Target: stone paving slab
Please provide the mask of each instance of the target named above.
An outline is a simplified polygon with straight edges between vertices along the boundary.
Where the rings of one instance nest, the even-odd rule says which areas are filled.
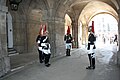
[[[96,69],[94,70],[86,70],[85,67],[88,66],[88,59],[86,50],[84,48],[82,49],[77,49],[72,51],[72,55],[70,57],[66,57],[64,56],[58,59],[52,59],[51,62],[51,66],[49,67],[45,67],[44,64],[40,64],[39,62],[35,62],[25,67],[20,69],[17,71],[13,72],[13,73],[6,76],[0,79],[3,80],[120,80],[120,68],[112,61],[115,61],[111,59],[115,57],[111,57],[108,63],[107,64],[103,58],[103,61],[99,61],[106,55],[103,56],[103,54],[106,54],[106,51],[102,50],[102,51],[95,51],[97,52],[96,61]],[[102,54],[100,53],[102,52]]]

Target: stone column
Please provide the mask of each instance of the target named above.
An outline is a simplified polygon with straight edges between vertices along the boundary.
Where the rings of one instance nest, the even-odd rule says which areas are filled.
[[[52,57],[58,56],[64,54],[65,54],[65,50],[64,37],[65,32],[64,34],[65,31],[64,20],[65,19],[61,18],[55,17],[57,18],[53,19],[52,18],[48,20],[48,27],[50,40],[51,46],[51,51]]]
[[[119,19],[118,26],[118,43],[119,49],[117,53],[117,63],[120,67],[120,21]],[[118,16],[120,20],[120,10],[118,10]]]
[[[84,44],[86,46],[88,38],[88,29],[86,24],[83,24],[82,27],[82,44]]]
[[[2,6],[4,5],[2,4],[0,4],[0,78],[2,76],[10,70],[10,60],[8,56],[7,47],[7,40],[6,27],[6,13],[8,10],[6,6]],[[4,3],[4,0],[3,0],[1,1],[0,2],[1,3],[3,2]]]
[[[77,20],[75,21],[73,21],[72,24],[72,34],[74,35],[72,35],[74,39],[73,46],[74,48],[78,48],[78,24]]]
[[[84,33],[85,27],[86,26],[82,25],[82,44],[85,44],[85,33],[84,35],[85,31]]]

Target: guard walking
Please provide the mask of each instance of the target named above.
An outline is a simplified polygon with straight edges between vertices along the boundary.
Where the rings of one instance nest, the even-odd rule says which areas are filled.
[[[42,33],[42,26],[41,24],[39,33],[36,39],[37,47],[38,47],[39,57],[39,62],[42,63],[43,63],[44,59],[44,56],[42,50],[41,42],[41,38],[43,34]]]
[[[41,38],[41,42],[40,40],[41,44],[42,50],[44,56],[44,60],[45,66],[49,67],[51,64],[49,62],[51,54],[50,47],[51,49],[50,44],[48,35],[48,31],[46,31],[46,24],[44,27],[43,36]]]

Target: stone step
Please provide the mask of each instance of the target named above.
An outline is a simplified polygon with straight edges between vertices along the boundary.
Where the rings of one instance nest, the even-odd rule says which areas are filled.
[[[20,54],[13,48],[8,48],[8,53],[9,55],[7,56],[12,56]]]

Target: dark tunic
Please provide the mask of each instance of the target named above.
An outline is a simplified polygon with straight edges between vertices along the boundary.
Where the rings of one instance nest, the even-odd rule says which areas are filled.
[[[64,41],[66,41],[66,43],[72,43],[72,39],[73,39],[71,35],[72,34],[69,34],[64,36]]]

